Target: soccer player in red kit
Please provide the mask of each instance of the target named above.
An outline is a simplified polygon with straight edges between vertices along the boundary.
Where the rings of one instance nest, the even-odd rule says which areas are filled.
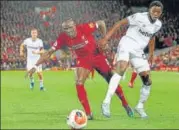
[[[98,29],[104,37],[106,30],[105,22],[101,20],[100,21],[82,24],[76,25],[74,21],[71,19],[69,19],[62,23],[62,26],[63,32],[59,34],[59,35],[56,41],[53,45],[52,48],[45,53],[43,55],[37,62],[33,69],[32,69],[27,73],[30,75],[33,73],[36,67],[44,62],[48,59],[49,59],[50,55],[63,46],[67,46],[71,48],[76,54],[77,58],[76,72],[77,76],[76,83],[76,87],[78,98],[82,105],[87,115],[89,120],[93,118],[92,114],[88,100],[86,91],[84,86],[85,82],[88,77],[90,72],[94,69],[101,75],[103,76],[105,80],[109,83],[110,79],[112,75],[112,72],[109,66],[106,61],[106,58],[98,49],[93,33],[94,32]],[[128,116],[132,117],[133,116],[133,112],[131,108],[129,106],[125,98],[122,90],[120,86],[119,85],[116,91],[117,96],[121,99],[123,105],[128,115]]]

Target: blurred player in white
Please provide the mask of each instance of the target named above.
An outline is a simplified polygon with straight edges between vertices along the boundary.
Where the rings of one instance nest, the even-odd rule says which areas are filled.
[[[116,71],[110,80],[109,87],[102,105],[102,112],[106,117],[110,117],[110,107],[111,99],[116,89],[116,88],[125,72],[128,66],[129,61],[140,76],[142,81],[143,81],[143,85],[140,91],[140,98],[138,103],[135,109],[140,115],[143,119],[144,118],[148,117],[145,111],[144,110],[144,104],[148,98],[150,93],[151,85],[152,83],[150,77],[150,69],[149,64],[143,50],[149,43],[149,61],[151,62],[153,58],[153,56],[155,45],[155,33],[157,33],[160,29],[162,25],[161,20],[160,22],[159,18],[161,15],[163,10],[163,6],[161,2],[159,1],[154,1],[150,4],[148,12],[134,14],[116,23],[109,31],[104,38],[99,41],[99,45],[103,50],[106,46],[108,41],[112,35],[124,25],[129,25],[129,26],[126,33],[119,42],[117,56]]]
[[[25,41],[21,44],[20,49],[20,56],[24,56],[24,47],[28,48],[27,49],[27,65],[26,67],[27,71],[31,69],[36,63],[40,57],[41,54],[44,53],[43,45],[43,41],[42,40],[38,38],[38,30],[36,28],[32,28],[34,29],[31,29],[31,37],[24,40]],[[44,90],[43,79],[42,69],[42,65],[39,65],[36,71],[38,75],[40,83],[40,90],[42,91]],[[33,89],[34,87],[34,79],[32,75],[30,77],[29,75],[30,81],[30,89]]]

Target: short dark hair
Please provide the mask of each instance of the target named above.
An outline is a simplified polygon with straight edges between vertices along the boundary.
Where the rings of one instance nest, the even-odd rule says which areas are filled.
[[[161,8],[163,11],[163,4],[159,1],[152,1],[149,6],[149,9],[154,6],[162,7]]]

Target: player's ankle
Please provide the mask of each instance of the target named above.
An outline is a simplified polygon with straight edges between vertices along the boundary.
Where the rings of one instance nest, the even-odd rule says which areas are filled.
[[[139,102],[136,107],[139,108],[143,108],[144,106],[145,105],[141,102]]]

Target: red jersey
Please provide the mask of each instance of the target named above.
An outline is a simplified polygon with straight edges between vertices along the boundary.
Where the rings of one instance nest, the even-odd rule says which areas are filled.
[[[95,23],[85,23],[87,24],[82,24],[76,25],[77,36],[74,38],[69,37],[66,33],[61,33],[58,37],[56,41],[52,46],[53,49],[57,50],[61,48],[61,47],[66,45],[67,46],[71,48],[76,54],[77,57],[83,57],[87,56],[92,55],[95,53],[97,47],[95,39],[93,35],[92,34],[97,28]]]

